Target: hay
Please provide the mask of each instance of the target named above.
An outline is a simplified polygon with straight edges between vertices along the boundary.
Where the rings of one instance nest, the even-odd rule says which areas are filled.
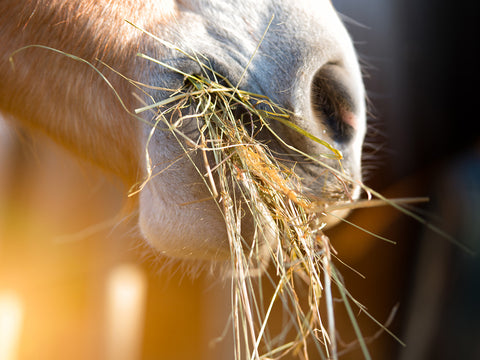
[[[151,136],[159,124],[167,127],[175,136],[188,157],[195,150],[202,153],[204,171],[192,161],[224,216],[231,251],[232,311],[231,317],[235,348],[235,359],[279,359],[288,355],[308,359],[314,351],[323,359],[337,359],[338,349],[336,337],[332,287],[336,288],[350,317],[365,359],[371,359],[349,303],[353,303],[365,311],[348,293],[332,260],[333,249],[323,231],[328,205],[339,206],[338,201],[319,202],[308,195],[300,177],[290,168],[279,162],[269,148],[255,137],[262,131],[268,131],[288,148],[309,157],[284,142],[272,129],[271,123],[276,121],[325,146],[325,153],[318,158],[308,157],[346,182],[352,181],[347,175],[322,162],[321,158],[333,159],[341,163],[342,154],[329,144],[304,131],[289,120],[290,113],[263,96],[239,90],[198,57],[190,56],[205,69],[202,77],[181,73],[185,78],[185,88],[172,90],[172,96],[159,102],[137,109],[136,113],[157,109]],[[270,326],[272,313],[281,308],[284,315],[285,330],[276,334]],[[242,232],[242,221],[247,210],[256,228],[253,239],[245,239]],[[182,124],[188,120],[197,122],[198,135],[194,139],[182,132]],[[177,72],[166,64],[145,55],[140,56]],[[274,288],[269,301],[263,297],[267,286]],[[137,191],[153,176],[149,166],[149,175]],[[325,308],[326,322],[322,317],[321,307]],[[150,157],[146,149],[146,160],[150,164]],[[274,271],[266,272],[269,264]]]

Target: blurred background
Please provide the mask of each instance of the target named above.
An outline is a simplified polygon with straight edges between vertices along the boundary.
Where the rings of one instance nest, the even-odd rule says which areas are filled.
[[[480,127],[477,113],[479,72],[474,55],[479,49],[480,43],[474,38],[476,15],[480,9],[479,3],[463,0],[457,1],[435,0],[361,1],[333,0],[337,9],[353,20],[348,26],[356,42],[358,51],[365,64],[365,80],[371,103],[371,129],[368,137],[373,147],[367,145],[366,152],[374,155],[366,159],[366,167],[374,166],[366,178],[369,185],[392,197],[429,196],[430,203],[416,207],[416,211],[428,222],[437,226],[474,252],[480,251]],[[366,228],[397,242],[396,247],[371,239],[359,245],[356,267],[367,277],[366,282],[351,280],[362,301],[380,321],[384,321],[396,303],[400,306],[390,327],[406,344],[405,348],[383,334],[371,345],[373,358],[410,360],[445,359],[480,359],[480,311],[476,308],[480,301],[480,260],[465,250],[413,220],[388,209],[358,211],[352,216],[363,220]],[[354,239],[343,245],[351,250]]]
[[[78,161],[46,139],[35,137],[0,122],[0,359],[230,359],[228,338],[213,349],[209,345],[212,339],[222,334],[229,308],[229,288],[204,275],[191,279],[180,266],[162,270],[164,264],[141,243],[132,220],[117,218],[123,202],[121,186],[100,171]],[[429,196],[432,201],[413,207],[425,220],[445,231],[474,252],[480,249],[480,120],[476,113],[479,75],[476,56],[480,43],[476,37],[476,19],[480,5],[473,1],[420,0],[333,0],[352,34],[363,64],[370,105],[370,129],[364,155],[367,184],[389,197]],[[341,259],[364,275],[363,279],[350,270],[340,267],[351,292],[379,322],[386,324],[407,346],[402,345],[360,313],[358,318],[374,359],[480,359],[480,263],[478,257],[390,207],[355,211],[349,220],[375,233],[395,241],[396,245],[389,244],[342,223],[328,234]],[[341,341],[348,343],[355,337],[340,311],[338,324]],[[359,351],[353,350],[341,359],[362,359]]]

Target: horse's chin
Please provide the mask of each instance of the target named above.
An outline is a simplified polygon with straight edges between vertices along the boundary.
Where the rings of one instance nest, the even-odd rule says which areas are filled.
[[[235,230],[228,229],[225,215],[216,202],[212,199],[190,204],[180,204],[171,202],[156,191],[154,184],[145,186],[140,196],[140,208],[139,223],[141,231],[144,237],[157,253],[167,257],[185,260],[194,260],[224,262],[232,259],[232,252],[236,251],[235,245],[242,247],[244,253],[249,260],[249,267],[263,271],[268,264],[270,255],[279,245],[278,229],[267,205],[261,202],[257,203],[253,214],[245,207],[242,211],[242,217],[240,225],[240,231],[243,241],[236,237]],[[348,215],[349,209],[344,209],[323,213],[319,212],[319,224],[324,228],[329,228],[335,225]]]
[[[159,196],[151,184],[145,188],[140,195],[139,225],[143,236],[147,241],[159,254],[169,257],[183,259],[192,258],[200,260],[225,259],[229,257],[228,243],[224,220],[219,210],[215,208],[214,200],[208,200],[194,204],[179,204]]]
[[[163,193],[156,190],[154,182],[143,189],[140,196],[139,226],[143,236],[156,252],[167,257],[182,259],[216,261],[221,262],[232,258],[231,248],[235,235],[235,231],[228,231],[226,223],[226,217],[214,199],[205,200],[186,204],[175,203]],[[271,248],[275,247],[278,233],[272,217],[264,203],[259,203],[256,210],[255,221],[248,209],[242,209],[242,217],[240,227],[240,234],[244,241],[239,242],[239,246],[244,246],[244,251],[249,253],[253,246],[257,253],[255,257],[255,266],[263,264]]]

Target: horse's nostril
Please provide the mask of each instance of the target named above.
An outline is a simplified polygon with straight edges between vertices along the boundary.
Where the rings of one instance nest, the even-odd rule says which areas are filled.
[[[315,75],[312,82],[311,95],[312,108],[315,114],[324,124],[330,136],[335,142],[342,143],[349,142],[354,136],[357,125],[357,118],[355,114],[355,106],[351,90],[349,86],[351,82],[344,70],[339,66],[332,64],[327,64],[320,69]]]

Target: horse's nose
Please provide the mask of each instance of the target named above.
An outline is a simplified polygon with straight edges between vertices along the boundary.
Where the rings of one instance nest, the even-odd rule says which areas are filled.
[[[360,126],[360,121],[358,101],[355,95],[355,85],[351,77],[343,67],[333,63],[328,63],[320,68],[313,77],[311,85],[310,95],[311,107],[314,117],[322,123],[324,129],[323,132],[338,145],[345,145],[351,142],[354,138]]]

